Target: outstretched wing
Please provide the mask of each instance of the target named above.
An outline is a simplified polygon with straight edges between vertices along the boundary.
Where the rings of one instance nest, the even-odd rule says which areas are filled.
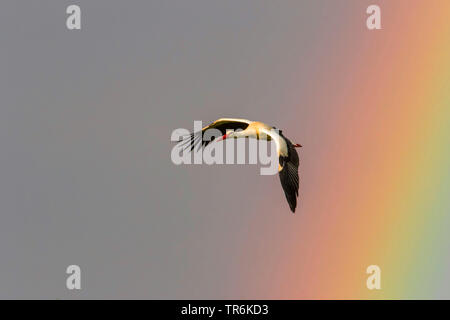
[[[288,156],[286,157],[280,156],[279,162],[281,169],[279,172],[280,181],[285,194],[287,200],[291,210],[294,214],[297,204],[297,199],[299,187],[299,177],[298,173],[299,159],[297,152],[291,141],[284,137],[283,137],[286,141],[288,149]]]
[[[227,130],[237,130],[239,129],[244,130],[250,125],[251,121],[244,119],[226,118],[222,118],[217,120],[205,127],[200,131],[191,133],[187,136],[183,137],[182,141],[185,141],[180,145],[185,149],[189,149],[192,151],[196,146],[198,151],[199,147],[204,147],[211,143],[217,137],[213,136],[204,136],[208,129],[216,129],[220,131],[224,136]]]

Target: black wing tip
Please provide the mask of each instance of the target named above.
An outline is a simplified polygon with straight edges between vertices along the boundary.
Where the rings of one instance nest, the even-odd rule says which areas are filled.
[[[291,203],[288,199],[288,202],[290,209],[293,215],[294,213],[295,215],[295,211],[297,206],[296,199],[293,199],[293,200]]]
[[[192,152],[196,146],[197,148],[197,152],[203,143],[202,140],[202,135],[201,131],[197,132],[193,132],[181,137],[181,141],[179,141],[181,149],[184,151],[187,151]]]

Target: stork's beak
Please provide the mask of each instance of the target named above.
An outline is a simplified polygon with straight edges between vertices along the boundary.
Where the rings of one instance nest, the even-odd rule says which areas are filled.
[[[303,146],[299,144],[295,144],[294,147],[296,148],[301,147]]]
[[[227,138],[227,134],[223,135],[223,136],[218,138],[216,141],[221,141],[226,139]]]

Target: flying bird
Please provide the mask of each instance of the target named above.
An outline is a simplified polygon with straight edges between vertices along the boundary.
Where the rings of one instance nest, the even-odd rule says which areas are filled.
[[[243,119],[227,118],[220,118],[202,129],[202,131],[194,132],[184,138],[181,146],[185,149],[190,149],[191,151],[196,147],[199,149],[206,146],[215,140],[218,141],[233,138],[254,138],[260,140],[275,141],[279,163],[278,170],[281,184],[291,211],[294,213],[297,205],[297,201],[299,186],[299,178],[298,174],[299,158],[295,148],[301,147],[301,144],[294,144],[282,134],[282,131],[261,122]],[[205,139],[205,134],[208,129],[216,129],[220,131],[222,136],[217,138],[212,136]]]

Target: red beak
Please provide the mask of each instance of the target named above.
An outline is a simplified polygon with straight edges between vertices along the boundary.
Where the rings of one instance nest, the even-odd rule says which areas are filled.
[[[303,146],[299,144],[295,144],[294,147],[299,148],[297,147],[301,147]]]
[[[227,138],[227,134],[223,135],[223,136],[218,138],[216,141],[221,141],[226,139]]]

